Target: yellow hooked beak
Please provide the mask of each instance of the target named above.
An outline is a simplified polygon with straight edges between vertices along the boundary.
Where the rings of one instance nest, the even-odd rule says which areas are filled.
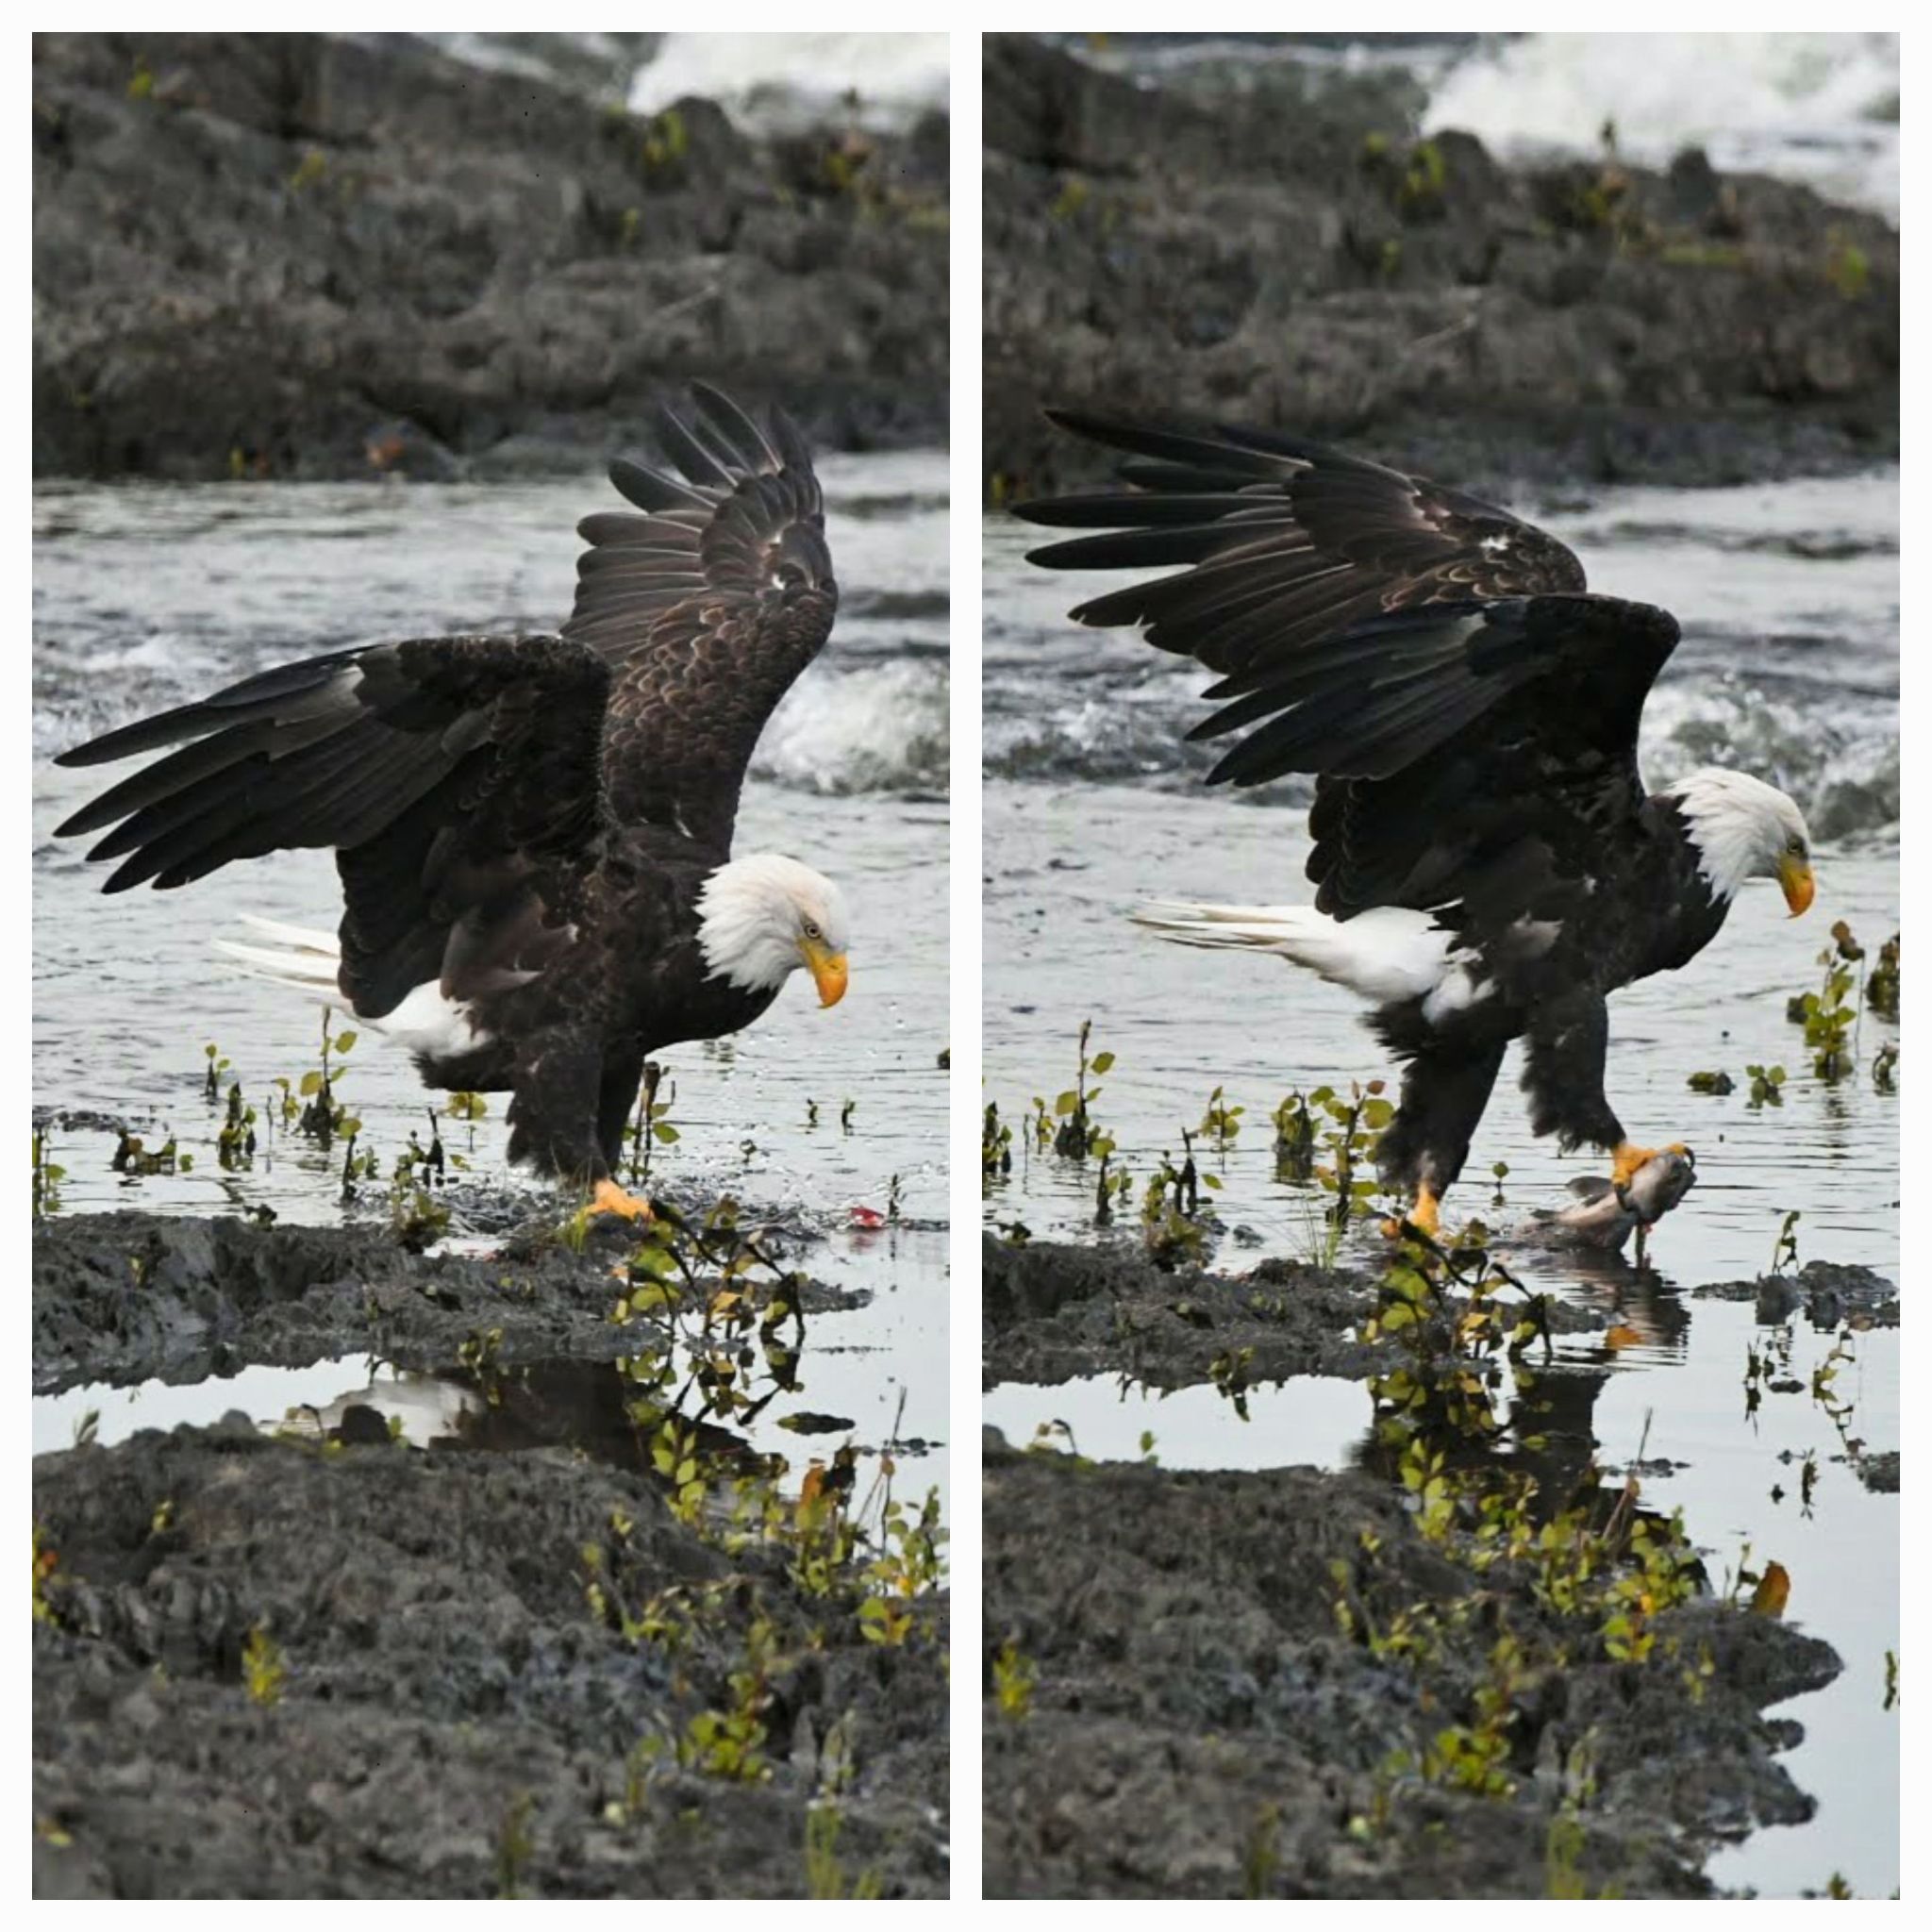
[[[833,953],[823,941],[802,937],[798,942],[798,949],[817,986],[822,1007],[827,1008],[837,1005],[845,994],[848,978],[847,958],[842,953]]]
[[[1815,879],[1809,862],[1800,854],[1786,852],[1778,862],[1778,877],[1790,915],[1795,918],[1806,912],[1811,905],[1815,894]]]

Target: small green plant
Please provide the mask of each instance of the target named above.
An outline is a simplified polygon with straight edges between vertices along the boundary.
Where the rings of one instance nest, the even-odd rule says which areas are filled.
[[[60,1184],[66,1176],[67,1169],[53,1159],[51,1131],[44,1126],[33,1130],[32,1165],[32,1214],[37,1219],[59,1213],[61,1207]]]
[[[530,1824],[534,1798],[526,1790],[511,1796],[497,1824],[494,1844],[494,1868],[497,1898],[513,1900],[522,1896],[523,1874],[535,1849]]]
[[[1900,1013],[1900,936],[1895,934],[1881,947],[1876,963],[1871,969],[1866,987],[1866,1002],[1880,1019],[1897,1023]]]
[[[1220,1189],[1220,1176],[1201,1174],[1193,1158],[1191,1132],[1181,1129],[1185,1158],[1181,1167],[1175,1168],[1169,1154],[1163,1153],[1158,1168],[1150,1175],[1143,1192],[1141,1216],[1144,1237],[1154,1259],[1163,1267],[1199,1258],[1204,1250],[1208,1230],[1201,1215],[1200,1188]]]
[[[1278,1178],[1304,1182],[1313,1177],[1317,1141],[1317,1122],[1308,1099],[1297,1091],[1284,1097],[1272,1115],[1274,1131],[1274,1149]]]
[[[1217,1086],[1209,1096],[1198,1131],[1204,1138],[1212,1140],[1218,1151],[1225,1153],[1241,1131],[1241,1120],[1245,1111],[1242,1107],[1227,1105],[1223,1087]]]
[[[1326,1118],[1328,1124],[1320,1130],[1320,1147],[1329,1158],[1314,1164],[1314,1178],[1332,1197],[1326,1216],[1336,1230],[1344,1230],[1354,1219],[1365,1212],[1379,1190],[1373,1164],[1380,1137],[1395,1114],[1394,1105],[1384,1097],[1385,1082],[1375,1078],[1365,1086],[1354,1082],[1346,1099],[1325,1085],[1308,1094],[1308,1106]]]
[[[32,1524],[32,1620],[37,1623],[53,1623],[58,1620],[47,1595],[47,1585],[58,1566],[58,1553],[51,1546],[46,1529],[37,1521]]]
[[[1794,1230],[1801,1218],[1801,1209],[1788,1210],[1783,1217],[1775,1242],[1770,1271],[1774,1275],[1781,1274],[1788,1268],[1795,1269],[1798,1263],[1798,1246]]]
[[[328,170],[327,157],[321,149],[312,146],[306,149],[300,160],[288,178],[288,187],[292,193],[299,194],[317,186],[326,177]]]
[[[1781,1107],[1783,1087],[1787,1078],[1786,1069],[1780,1064],[1768,1067],[1755,1063],[1746,1065],[1745,1073],[1750,1084],[1748,1105],[1753,1108],[1760,1108],[1766,1106]]]
[[[1064,180],[1049,208],[1049,214],[1055,221],[1066,221],[1077,216],[1087,204],[1091,194],[1091,186],[1085,178],[1077,175],[1070,175]]]
[[[1001,1644],[992,1660],[992,1675],[996,1705],[1003,1716],[1014,1722],[1022,1722],[1030,1716],[1038,1672],[1035,1663],[1021,1652],[1010,1637]]]
[[[646,1061],[643,1071],[636,1112],[626,1138],[630,1150],[628,1179],[631,1189],[640,1189],[648,1183],[652,1146],[675,1144],[681,1136],[667,1118],[675,1100],[675,1082],[662,1102],[657,1098],[665,1072],[658,1062]]]
[[[817,1799],[808,1807],[805,1833],[805,1857],[808,1897],[818,1899],[877,1900],[882,1894],[882,1878],[876,1868],[868,1868],[849,1879],[837,1851],[841,1824],[840,1810],[830,1800]]]
[[[251,1701],[265,1707],[272,1707],[280,1701],[287,1674],[280,1650],[264,1624],[258,1624],[249,1632],[242,1648],[242,1659],[244,1685]]]
[[[1835,229],[1828,236],[1827,255],[1824,272],[1824,278],[1837,292],[1847,301],[1860,301],[1869,291],[1871,276],[1870,258],[1863,249]]]
[[[982,1116],[982,1180],[987,1183],[1005,1178],[1011,1172],[1013,1133],[1010,1125],[1001,1120],[996,1103],[987,1102]]]
[[[1270,1896],[1281,1860],[1279,1832],[1282,1815],[1280,1807],[1273,1802],[1264,1802],[1258,1808],[1242,1850],[1243,1895],[1254,1900]]]
[[[1788,1018],[1804,1026],[1807,1045],[1812,1051],[1814,1071],[1821,1079],[1834,1083],[1851,1070],[1854,1060],[1853,1040],[1858,1017],[1858,998],[1855,984],[1866,953],[1842,919],[1830,928],[1834,944],[1817,957],[1824,974],[1820,991],[1797,996],[1788,1004]]]
[[[303,1074],[296,1089],[305,1104],[297,1119],[295,1130],[326,1148],[339,1137],[353,1141],[362,1126],[335,1097],[334,1087],[342,1070],[334,1062],[349,1054],[358,1039],[356,1030],[345,1030],[338,1034],[331,1033],[332,1009],[323,1008],[319,1067]]]
[[[1059,1093],[1052,1109],[1058,1124],[1053,1135],[1053,1151],[1065,1158],[1083,1160],[1091,1151],[1099,1131],[1091,1122],[1090,1108],[1103,1090],[1089,1084],[1091,1077],[1104,1076],[1113,1067],[1115,1057],[1110,1051],[1089,1055],[1092,1025],[1091,1018],[1082,1022],[1078,1038],[1078,1065],[1075,1086]]]
[[[225,1172],[242,1171],[252,1167],[258,1145],[256,1131],[258,1117],[256,1109],[245,1102],[238,1081],[228,1087],[225,1113],[217,1136],[217,1159]]]
[[[1447,165],[1440,146],[1435,142],[1424,140],[1411,149],[1397,186],[1396,205],[1406,221],[1432,217],[1441,213],[1448,178]]]

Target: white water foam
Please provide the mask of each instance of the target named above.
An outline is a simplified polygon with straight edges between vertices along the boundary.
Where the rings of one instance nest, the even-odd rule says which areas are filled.
[[[1824,193],[1897,217],[1899,206],[1899,43],[1896,34],[1765,33],[1605,34],[1546,33],[1488,42],[1454,67],[1435,92],[1425,121],[1430,131],[1452,128],[1472,132],[1507,157],[1551,150],[1595,154],[1605,121],[1614,123],[1619,152],[1644,164],[1663,164],[1686,145],[1703,144],[1720,170],[1762,172],[1807,180]]]
[[[947,107],[949,80],[949,38],[944,34],[882,33],[670,33],[654,59],[640,70],[631,85],[630,108],[640,114],[656,113],[682,96],[695,95],[716,100],[738,125],[767,133],[794,131],[833,119],[882,131],[909,125],[922,112]]]
[[[911,789],[944,791],[948,774],[949,699],[945,668],[939,661],[901,659],[844,670],[815,666],[787,694],[763,733],[752,767],[757,777],[795,789],[832,794]]]

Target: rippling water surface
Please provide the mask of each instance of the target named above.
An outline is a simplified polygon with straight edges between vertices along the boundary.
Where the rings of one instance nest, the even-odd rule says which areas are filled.
[[[1762,1274],[1790,1208],[1802,1255],[1899,1272],[1898,1097],[1874,1085],[1870,1063],[1896,1030],[1864,1014],[1855,1075],[1832,1086],[1816,1079],[1786,1000],[1819,982],[1818,953],[1840,917],[1874,948],[1898,929],[1897,492],[1889,474],[1741,491],[1617,492],[1524,508],[1574,544],[1596,587],[1669,605],[1687,634],[1646,716],[1643,764],[1654,783],[1705,761],[1735,762],[1774,777],[1800,796],[1821,836],[1818,904],[1792,923],[1774,887],[1746,890],[1721,938],[1684,972],[1649,980],[1612,998],[1609,1092],[1639,1138],[1687,1141],[1698,1155],[1699,1184],[1653,1238],[1646,1270],[1519,1250],[1509,1259],[1532,1285],[1602,1309],[1617,1329],[1566,1344],[1568,1459],[1622,1469],[1640,1454],[1675,1466],[1645,1480],[1648,1502],[1682,1510],[1715,1578],[1749,1548],[1792,1574],[1791,1617],[1839,1648],[1847,1669],[1834,1686],[1788,1707],[1807,1734],[1788,1763],[1820,1808],[1810,1824],[1759,1833],[1712,1864],[1720,1883],[1790,1895],[1841,1872],[1861,1895],[1889,1895],[1898,1884],[1897,1713],[1884,1710],[1885,1652],[1898,1649],[1898,1497],[1868,1491],[1809,1382],[1836,1339],[1796,1321],[1789,1388],[1748,1414],[1741,1382],[1747,1349],[1782,1343],[1751,1305],[1699,1296],[1698,1288]],[[1126,923],[1148,897],[1292,904],[1307,899],[1305,795],[1278,787],[1241,798],[1203,789],[1204,748],[1180,746],[1207,675],[1121,633],[1079,631],[1062,612],[1113,579],[1041,573],[1021,560],[1035,533],[997,518],[986,529],[985,1095],[1011,1121],[1074,1084],[1079,1023],[1093,1019],[1093,1048],[1117,1055],[1095,1110],[1139,1181],[1200,1122],[1212,1089],[1246,1110],[1231,1146],[1204,1159],[1223,1178],[1221,1266],[1315,1251],[1324,1196],[1276,1175],[1268,1114],[1290,1090],[1391,1075],[1351,995],[1274,959],[1160,944]],[[1066,1421],[1085,1454],[1134,1457],[1145,1430],[1170,1466],[1341,1465],[1361,1454],[1371,1411],[1361,1388],[1309,1378],[1251,1395],[1245,1424],[1209,1388],[1163,1396],[1110,1382],[991,1391],[987,1416],[1023,1441],[1041,1422]],[[1603,1163],[1528,1136],[1511,1056],[1450,1206],[1507,1229]],[[1045,1237],[1135,1240],[1094,1230],[1092,1172],[1023,1148],[986,1199],[986,1218]],[[1842,1376],[1862,1453],[1897,1449],[1898,1333],[1860,1333]],[[1753,1062],[1790,1070],[1782,1107],[1751,1107],[1742,1069]],[[1688,1074],[1722,1068],[1740,1083],[1723,1099],[1690,1092]],[[1807,1505],[1797,1475],[1809,1453],[1821,1472]],[[1369,1262],[1380,1241],[1364,1230],[1349,1253]]]

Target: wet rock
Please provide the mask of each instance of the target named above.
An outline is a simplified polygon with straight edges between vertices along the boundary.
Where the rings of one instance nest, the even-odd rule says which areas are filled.
[[[1868,461],[1898,450],[1898,235],[1880,216],[1831,206],[1806,188],[1757,176],[1721,176],[1685,157],[1669,175],[1613,162],[1504,167],[1467,134],[1418,138],[1423,91],[1400,75],[1312,83],[1281,62],[1261,82],[1236,72],[1160,86],[1104,74],[1024,35],[985,40],[985,466],[991,496],[1083,487],[1107,475],[1107,457],[1054,431],[1040,416],[1044,404],[1242,419],[1360,446],[1368,454],[1490,492],[1576,480],[1722,484]]]
[[[806,1811],[837,1761],[845,1766],[836,1853],[849,1884],[871,1873],[889,1897],[944,1892],[946,1601],[922,1597],[906,1643],[883,1648],[863,1635],[850,1590],[812,1597],[791,1579],[785,1553],[752,1547],[729,1556],[679,1522],[647,1478],[563,1454],[419,1453],[395,1444],[300,1448],[224,1424],[44,1457],[34,1462],[35,1519],[56,1558],[34,1630],[35,1890],[42,1897],[792,1897],[807,1893]],[[729,1711],[753,1642],[764,1643],[763,1776],[741,1781],[680,1764],[675,1743],[703,1711]],[[624,1636],[615,1608],[636,1615],[665,1591],[681,1592],[675,1641]],[[266,1641],[281,1678],[270,1702],[251,1696],[244,1653]]]
[[[33,48],[35,474],[237,478],[580,471],[642,438],[650,408],[692,374],[723,382],[752,405],[782,398],[820,441],[849,448],[942,441],[947,410],[948,247],[943,124],[852,142],[841,127],[796,141],[782,154],[740,133],[713,103],[690,99],[647,121],[541,71],[467,63],[413,36],[168,34],[41,34]]]
[[[626,1232],[603,1229],[581,1255],[528,1241],[491,1257],[411,1255],[385,1228],[261,1225],[250,1221],[124,1212],[57,1218],[35,1224],[33,1262],[34,1391],[44,1395],[88,1382],[192,1381],[255,1364],[292,1367],[362,1352],[424,1371],[448,1366],[478,1334],[501,1330],[492,1353],[506,1366],[567,1357],[603,1362],[635,1351],[638,1332],[608,1321],[616,1290],[610,1272],[631,1243]],[[806,1314],[858,1306],[861,1293],[813,1283],[802,1296]]]
[[[1858,1458],[1856,1466],[1861,1481],[1868,1490],[1875,1493],[1897,1494],[1900,1488],[1900,1451],[1877,1453]]]
[[[1812,1260],[1793,1274],[1776,1274],[1747,1280],[1698,1285],[1690,1291],[1696,1297],[1755,1302],[1758,1323],[1770,1326],[1788,1322],[1801,1310],[1813,1326],[1825,1330],[1845,1324],[1862,1327],[1895,1327],[1900,1324],[1897,1285],[1866,1265]]]
[[[986,1379],[1050,1384],[1099,1373],[1118,1372],[1162,1389],[1207,1382],[1209,1364],[1218,1355],[1246,1347],[1254,1351],[1247,1374],[1259,1382],[1301,1374],[1373,1374],[1371,1350],[1343,1337],[1374,1307],[1374,1283],[1368,1274],[1269,1259],[1242,1277],[1209,1274],[1196,1268],[1161,1269],[1137,1245],[1124,1241],[1094,1247],[1034,1242],[1016,1248],[989,1234],[983,1241],[983,1318]]]
[[[1634,1897],[1708,1895],[1701,1857],[1712,1843],[1760,1823],[1800,1821],[1812,1808],[1774,1756],[1790,1740],[1761,1717],[1762,1707],[1827,1682],[1841,1667],[1829,1647],[1771,1619],[1693,1603],[1658,1620],[1659,1644],[1709,1668],[1690,1699],[1678,1663],[1611,1664],[1593,1646],[1549,1669],[1555,1634],[1523,1583],[1499,1565],[1481,1586],[1492,1615],[1441,1615],[1411,1659],[1344,1636],[1335,1615],[1338,1566],[1355,1593],[1358,1630],[1426,1605],[1449,1612],[1475,1588],[1471,1574],[1424,1540],[1391,1486],[1365,1475],[1306,1471],[1189,1473],[1012,1452],[992,1442],[986,1471],[985,1846],[988,1894],[1010,1897],[1545,1897],[1559,1875]],[[1484,1795],[1410,1772],[1447,1725],[1470,1724],[1501,1624],[1519,1636],[1531,1675],[1514,1686],[1505,1795]],[[1577,1752],[1588,1757],[1596,1788],[1561,1860],[1551,1833]],[[1026,1716],[1001,1707],[996,1658],[1005,1645],[1035,1674]]]
[[[1216,1357],[1251,1350],[1243,1374],[1256,1384],[1308,1374],[1365,1378],[1391,1367],[1389,1352],[1353,1339],[1356,1329],[1375,1310],[1377,1275],[1360,1269],[1322,1267],[1271,1257],[1241,1274],[1210,1273],[1197,1267],[1162,1268],[1127,1239],[1090,1247],[1033,1241],[1016,1248],[990,1233],[983,1238],[983,1342],[985,1381],[1050,1384],[1099,1374],[1121,1374],[1153,1388],[1173,1389],[1207,1383]],[[1551,1301],[1545,1311],[1553,1332],[1591,1331],[1606,1325],[1598,1310]]]

